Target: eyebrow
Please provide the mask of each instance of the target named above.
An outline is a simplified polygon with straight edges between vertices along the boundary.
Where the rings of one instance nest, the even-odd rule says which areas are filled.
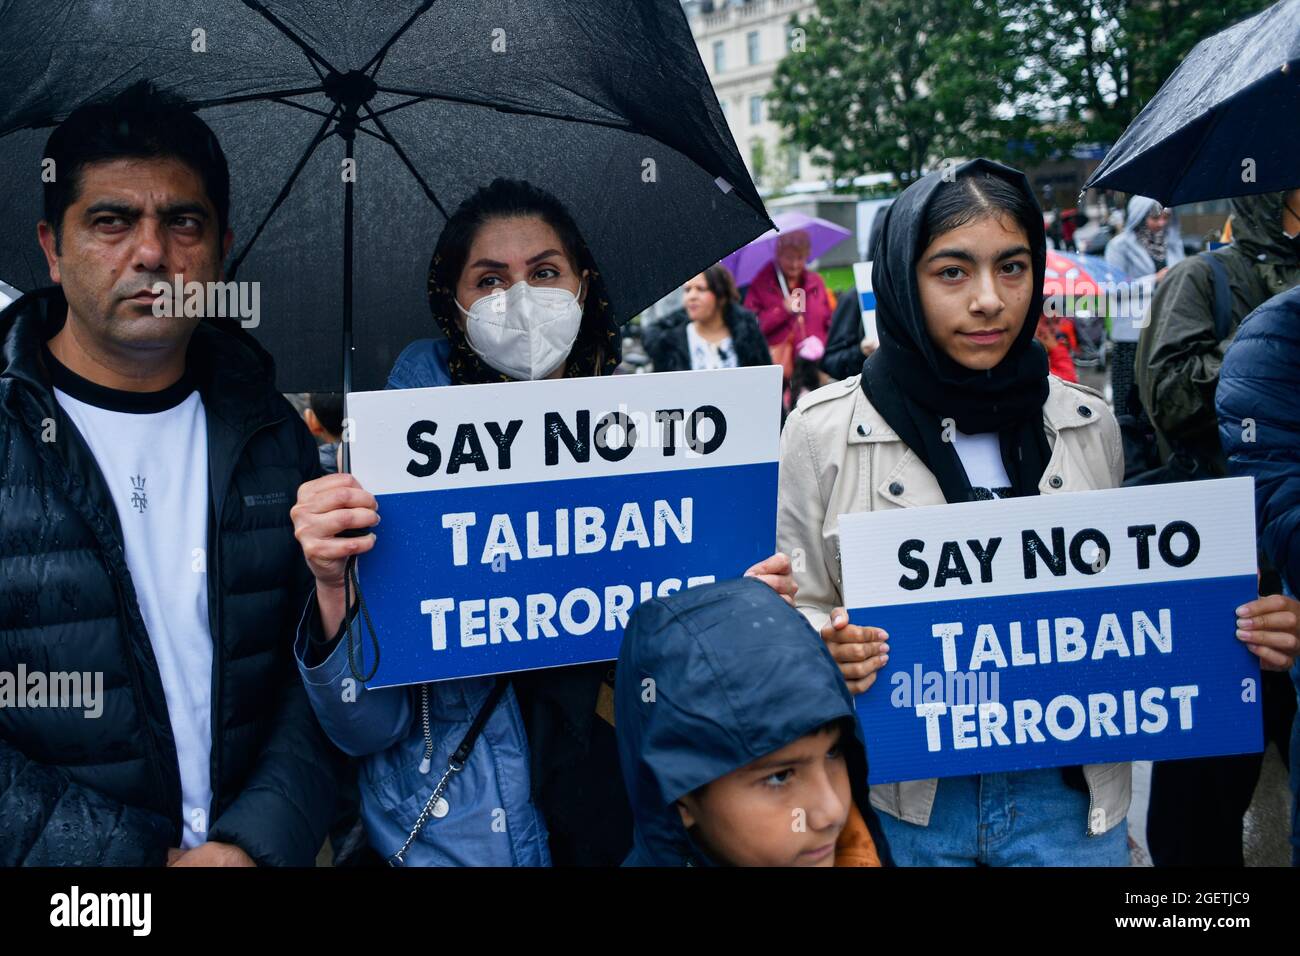
[[[777,759],[769,755],[768,757],[761,759],[750,765],[747,769],[755,773],[772,770],[774,768],[790,766],[800,766],[808,763],[812,758],[806,757]]]
[[[943,258],[953,258],[972,263],[977,261],[973,254],[963,249],[957,248],[946,248],[937,251],[926,259],[927,263]],[[994,257],[994,261],[1000,261],[1020,255],[1029,254],[1031,250],[1025,244],[1003,250]]]
[[[485,258],[481,258],[473,263],[469,268],[477,268],[481,267],[495,269],[507,269],[509,264],[502,262]],[[530,265],[549,257],[559,257],[563,254],[555,249],[548,249],[533,256],[526,260],[525,264]]]
[[[142,213],[139,207],[124,203],[108,200],[104,200],[93,204],[87,208],[85,215],[92,216],[104,213],[110,213],[126,217],[137,217]],[[182,202],[159,207],[159,214],[163,217],[169,217],[183,214],[200,216],[207,220],[209,211],[202,205],[194,202]]]
[[[104,213],[112,213],[123,216],[138,216],[140,212],[139,208],[128,204],[110,201],[100,201],[89,206],[85,212],[86,217]]]

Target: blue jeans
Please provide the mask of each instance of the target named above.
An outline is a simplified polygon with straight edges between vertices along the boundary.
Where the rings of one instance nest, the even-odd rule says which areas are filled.
[[[1099,836],[1086,836],[1089,796],[1066,785],[1059,768],[940,779],[928,827],[904,822],[882,811],[877,814],[897,866],[1130,866],[1126,820]]]

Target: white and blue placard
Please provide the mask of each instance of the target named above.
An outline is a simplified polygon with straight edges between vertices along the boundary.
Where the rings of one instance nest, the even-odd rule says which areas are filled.
[[[853,623],[881,627],[889,634],[890,659],[872,687],[857,697],[857,711],[868,745],[871,783],[879,783],[1045,767],[1256,752],[1263,748],[1258,661],[1235,636],[1236,608],[1257,597],[1253,479],[1234,478],[841,515],[840,530],[845,601]]]
[[[380,517],[374,548],[358,561],[360,586],[381,647],[379,667],[367,686],[380,687],[616,659],[627,616],[639,602],[695,585],[737,576],[775,551],[781,376],[779,366],[355,393],[348,396],[353,474],[377,498]]]
[[[855,284],[858,294],[861,311],[864,337],[872,342],[879,343],[876,321],[876,299],[872,283],[872,261],[854,263],[853,267]]]

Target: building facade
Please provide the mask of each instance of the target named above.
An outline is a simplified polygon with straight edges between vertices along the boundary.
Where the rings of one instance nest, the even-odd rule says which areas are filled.
[[[763,194],[786,190],[789,186],[815,183],[826,178],[827,172],[806,153],[782,144],[782,128],[770,120],[767,99],[776,67],[790,48],[792,40],[790,23],[804,18],[814,5],[812,0],[683,0],[683,5],[703,62],[716,92],[734,138],[755,183]]]

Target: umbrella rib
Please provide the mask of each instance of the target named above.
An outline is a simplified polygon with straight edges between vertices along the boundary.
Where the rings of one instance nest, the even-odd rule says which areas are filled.
[[[285,97],[323,93],[323,86],[316,86],[287,90],[271,91],[222,97],[205,100],[193,100],[189,102],[194,110],[235,104],[257,100],[274,100]]]
[[[417,91],[379,86],[378,90],[385,93],[413,97],[410,101],[389,107],[384,111],[389,112],[423,101],[435,100],[482,107],[500,112],[580,123],[616,129],[627,132],[637,132],[631,123],[580,117],[500,104],[495,104],[475,99],[447,94],[421,93]]]
[[[424,0],[421,6],[414,11],[410,16],[390,37],[361,69],[360,72],[368,72],[373,65],[374,69],[370,74],[372,80],[377,73],[389,49],[410,27],[420,17],[432,6],[435,0]]]
[[[301,172],[317,148],[326,137],[330,124],[336,117],[339,108],[337,104],[326,118],[299,160],[286,182],[269,208],[248,242],[232,261],[228,276],[233,281],[238,268],[266,227],[270,219],[287,197]]]
[[[376,125],[386,141],[406,166],[431,201],[445,219],[449,218],[448,213],[395,138],[392,135],[377,114],[368,105],[364,108],[369,117]]]
[[[331,114],[323,110],[312,107],[278,96],[271,96],[268,100],[288,106],[322,117],[329,117]]]
[[[245,6],[260,14],[270,23],[303,51],[317,74],[323,81],[324,77],[320,69],[322,65],[330,74],[339,72],[320,54],[309,46],[282,21],[272,13],[258,0],[242,0]]]
[[[413,99],[408,100],[377,110],[371,110],[374,116],[378,117],[421,101],[423,99],[418,97]]]

